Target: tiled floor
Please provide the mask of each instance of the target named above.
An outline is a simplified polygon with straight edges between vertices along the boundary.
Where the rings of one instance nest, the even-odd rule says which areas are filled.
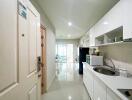
[[[78,75],[78,64],[68,63],[59,63],[57,69],[57,76],[48,92],[49,93],[46,93],[43,97],[42,96],[43,100],[90,100],[89,96],[83,84],[82,78],[83,77]]]

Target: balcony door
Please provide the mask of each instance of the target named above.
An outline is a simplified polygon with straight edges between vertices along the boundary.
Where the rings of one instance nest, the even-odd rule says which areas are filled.
[[[62,63],[72,63],[73,61],[73,44],[57,44],[56,47],[56,54],[57,62]]]

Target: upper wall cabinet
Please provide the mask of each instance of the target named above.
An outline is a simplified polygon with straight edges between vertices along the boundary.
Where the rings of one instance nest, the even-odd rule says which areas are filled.
[[[102,35],[95,38],[95,45],[98,46],[102,46],[109,45],[118,44],[123,42],[123,27],[118,27],[120,28],[117,28],[107,33]]]
[[[96,37],[108,32],[119,27],[123,25],[123,20],[122,22],[123,16],[123,14],[121,9],[123,9],[123,6],[121,2],[119,2],[104,16],[95,26],[95,31]]]
[[[132,18],[132,0],[122,0],[124,7],[123,5],[123,10],[124,16],[123,14],[124,18],[124,20],[123,27],[124,25],[123,29],[124,27],[123,34],[124,32],[123,37],[124,39],[128,39],[132,38],[132,20],[131,22]]]
[[[123,39],[132,39],[132,15],[131,11],[132,7],[131,4],[132,6],[132,0],[120,0],[106,15],[99,20],[99,22],[98,22],[91,28],[90,32],[90,46],[95,46],[95,38],[96,38],[103,35],[107,33],[109,33],[113,30],[115,30],[119,28],[119,27],[123,27]],[[92,30],[94,29],[94,31],[91,31]]]
[[[95,46],[95,35],[96,37],[94,30],[95,32],[94,27],[92,27],[89,31],[89,38],[90,46]]]

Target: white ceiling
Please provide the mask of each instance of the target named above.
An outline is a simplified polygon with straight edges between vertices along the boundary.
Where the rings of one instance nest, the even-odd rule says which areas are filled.
[[[116,4],[119,0],[36,0],[36,1],[41,7],[47,15],[56,29],[56,38],[59,39],[77,39],[79,38],[87,32],[89,28],[95,24],[100,18]],[[68,22],[72,22],[73,25],[70,27],[68,26]],[[70,37],[69,35],[70,33]]]

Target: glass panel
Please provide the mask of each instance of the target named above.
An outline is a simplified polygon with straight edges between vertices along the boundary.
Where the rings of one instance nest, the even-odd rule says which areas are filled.
[[[73,44],[57,44],[56,47],[56,61],[59,62],[63,63],[68,62],[73,62]]]
[[[67,62],[73,62],[73,44],[67,44]]]

